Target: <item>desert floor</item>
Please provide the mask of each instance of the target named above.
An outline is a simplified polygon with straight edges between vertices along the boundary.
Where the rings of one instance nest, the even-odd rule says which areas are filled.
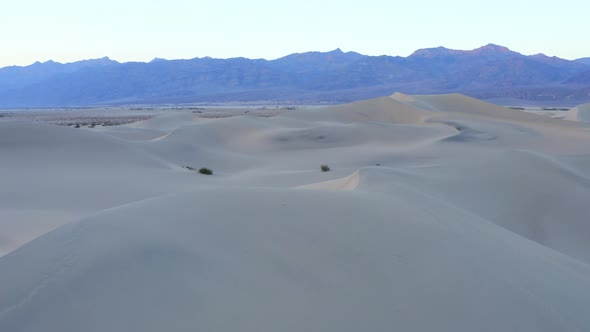
[[[78,113],[2,111],[0,130],[0,331],[409,331],[587,331],[590,324],[590,128],[590,107],[584,104],[566,112],[521,111],[498,106],[460,95],[411,96],[401,94],[331,107],[204,109],[137,110]],[[198,173],[201,167],[212,169],[213,176]]]

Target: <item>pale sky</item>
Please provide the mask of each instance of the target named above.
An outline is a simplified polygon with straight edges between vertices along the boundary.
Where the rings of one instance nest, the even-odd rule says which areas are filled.
[[[496,0],[492,1],[464,0],[438,1],[430,0],[317,0],[313,1],[245,0],[0,0],[0,67],[11,65],[27,65],[37,61],[68,62],[106,56],[118,61],[148,61],[156,57],[171,59],[185,59],[207,56],[222,58],[239,57],[274,59],[291,53],[311,51],[328,51],[338,48],[370,55],[410,55],[415,49],[442,46],[455,49],[471,49],[490,43],[502,45],[524,54],[544,53],[570,59],[590,56],[588,17],[590,13],[590,0]]]

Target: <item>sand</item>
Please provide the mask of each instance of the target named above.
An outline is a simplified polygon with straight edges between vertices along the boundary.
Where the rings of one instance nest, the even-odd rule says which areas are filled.
[[[590,104],[582,104],[584,105],[579,105],[561,115],[556,116],[556,118],[561,118],[567,120],[574,121],[583,122],[587,123],[590,122]]]
[[[388,97],[319,109],[303,109],[263,118],[248,115],[216,119],[204,118],[192,112],[180,112],[126,125],[86,129],[16,121],[0,121],[0,313],[0,331],[504,331],[585,331],[590,324],[590,197],[590,127],[579,118],[564,120],[508,109],[460,95],[412,96],[396,94]],[[215,174],[208,177],[190,169],[211,168]],[[320,164],[329,164],[331,171],[321,172]]]

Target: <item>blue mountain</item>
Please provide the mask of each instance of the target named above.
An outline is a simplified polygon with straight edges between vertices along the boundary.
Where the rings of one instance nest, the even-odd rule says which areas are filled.
[[[274,60],[237,58],[217,59],[207,57],[184,60],[167,60],[157,58],[147,63],[139,62],[120,63],[106,58],[63,64],[51,61],[23,67],[16,66],[0,68],[0,108],[79,106],[114,104],[140,104],[255,101],[266,101],[309,103],[328,102],[339,103],[385,95],[397,91],[408,93],[447,93],[458,92],[489,100],[508,100],[525,103],[581,103],[590,101],[590,64],[584,59],[571,61],[541,54],[526,56],[499,45],[489,44],[470,51],[453,50],[441,47],[418,50],[408,57],[368,56],[353,52],[344,52],[339,49],[329,52],[310,52],[293,54]]]

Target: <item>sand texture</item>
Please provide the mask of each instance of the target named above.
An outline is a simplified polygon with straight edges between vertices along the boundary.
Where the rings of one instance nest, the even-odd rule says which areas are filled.
[[[271,117],[245,115],[223,118],[204,118],[192,112],[179,112],[119,126],[78,128],[20,121],[0,121],[0,331],[20,332],[109,331],[338,331],[519,331],[524,332],[587,331],[590,324],[590,136],[588,105],[580,105],[559,119],[501,107],[461,95],[396,95],[327,108],[293,110]],[[199,174],[201,166],[214,170],[211,176]],[[320,171],[321,164],[329,165],[330,172]]]

